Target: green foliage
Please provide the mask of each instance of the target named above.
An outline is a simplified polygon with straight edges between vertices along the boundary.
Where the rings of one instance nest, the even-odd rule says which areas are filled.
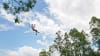
[[[50,49],[51,52],[53,50],[53,49],[59,51],[60,55],[61,56],[90,56],[91,55],[91,56],[94,55],[95,55],[94,52],[91,47],[89,42],[87,41],[87,37],[88,37],[86,33],[83,31],[79,32],[81,31],[79,31],[75,28],[73,28],[73,30],[72,28],[68,34],[67,33],[66,31],[65,34],[63,34],[62,36],[61,31],[59,31],[55,34],[57,35],[54,41],[54,43]],[[49,53],[51,54],[53,53]],[[63,37],[65,38],[62,38]],[[55,51],[53,51],[53,52],[54,52]],[[92,55],[91,54],[92,53]]]
[[[69,35],[73,37],[79,37],[79,33],[80,34],[76,28],[72,28],[74,29],[71,29]]]
[[[100,22],[100,19],[96,18],[98,17],[93,16],[91,19],[90,23],[96,23],[97,21]]]
[[[10,11],[8,12],[15,15],[21,12],[27,12],[35,6],[36,2],[36,0],[26,0],[28,2],[25,2],[25,0],[12,0],[13,1],[9,0],[8,1],[3,3],[3,7],[6,11]]]
[[[100,29],[96,28],[92,28],[91,33],[94,35],[99,35],[100,31]]]
[[[21,18],[18,17],[21,12],[27,12],[33,9],[37,1],[38,0],[8,0],[5,2],[1,2],[1,5],[2,3],[4,10],[5,8],[5,12],[6,10],[8,14],[11,14],[15,16],[16,17],[14,21],[16,22],[14,23],[20,23],[19,20]]]
[[[19,19],[18,18],[17,16],[14,21],[16,22],[14,23],[20,23],[23,22]]]
[[[92,17],[90,23],[91,31],[90,32],[93,38],[92,37],[94,47],[96,44],[97,47],[95,48],[99,48],[98,49],[97,53],[100,53],[99,50],[100,52],[100,19],[95,17]]]
[[[43,50],[39,53],[39,56],[48,56],[48,54],[46,50],[45,49],[41,49]]]
[[[3,3],[3,8],[6,10],[8,10],[9,6],[8,3]]]

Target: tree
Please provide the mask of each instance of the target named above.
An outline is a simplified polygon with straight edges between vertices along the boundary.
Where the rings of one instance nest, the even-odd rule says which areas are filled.
[[[55,45],[55,47],[59,52],[61,49],[61,43],[62,45],[61,40],[62,40],[61,35],[61,31],[59,31],[56,33],[57,37],[54,41]]]
[[[62,31],[58,31],[56,34],[56,37],[53,44],[49,47],[49,51],[47,53],[46,51],[43,53],[47,54],[46,53],[49,55],[47,56],[53,56],[51,54],[56,51],[58,51],[60,54],[60,56],[100,56],[100,19],[96,18],[97,17],[92,17],[92,18],[89,24],[90,24],[90,29],[91,31],[90,32],[92,36],[93,37],[91,42],[87,40],[89,39],[86,38],[89,38],[88,34],[83,31],[84,30],[80,31],[79,31],[75,28],[71,29],[68,33],[66,31],[63,35],[61,32]],[[93,50],[95,49],[92,49],[93,44],[95,46],[97,45],[96,49],[97,48],[99,49],[96,51]],[[92,43],[92,47],[91,45]],[[93,40],[93,43],[92,42]]]
[[[94,47],[95,45],[97,49],[98,47],[98,52],[100,53],[100,19],[95,17],[94,15],[91,19],[90,24],[89,22],[90,26],[90,30],[92,30],[90,32],[93,38],[92,39]],[[100,54],[98,54],[96,55],[100,55]]]
[[[57,37],[55,38],[54,43],[52,46],[51,48],[50,46],[50,51],[54,52],[55,50],[59,51],[60,55],[61,56],[94,56],[95,55],[93,49],[92,49],[89,41],[87,40],[88,36],[84,31],[79,31],[75,28],[74,28],[70,30],[68,34],[67,33],[66,31],[64,34],[61,34],[61,31],[59,31],[56,33]]]
[[[30,10],[35,6],[36,2],[36,0],[7,0],[6,2],[2,2],[3,6],[4,9],[10,13],[16,15],[18,13],[22,12],[26,12]]]
[[[56,33],[56,37],[54,41],[54,45],[53,43],[49,48],[50,56],[51,56],[52,53],[56,51],[58,51],[60,54],[60,56],[66,56],[67,54],[66,55],[66,50],[64,46],[63,45],[63,41],[61,33],[61,31],[59,31]]]
[[[29,11],[32,10],[33,7],[35,6],[37,0],[5,0],[5,2],[1,2],[1,3],[4,9],[5,9],[7,12],[17,17],[15,18],[15,23],[19,23],[20,22],[18,14],[20,14],[21,12],[27,12]],[[4,1],[4,0],[3,0]]]
[[[74,52],[73,54],[75,54],[72,56],[90,56],[91,54],[92,52],[93,54],[93,51],[90,45],[90,41],[89,43],[87,39],[88,35],[83,31],[80,32],[76,29],[75,28],[71,29],[71,31],[69,32],[69,36],[70,35],[73,42],[72,44]]]

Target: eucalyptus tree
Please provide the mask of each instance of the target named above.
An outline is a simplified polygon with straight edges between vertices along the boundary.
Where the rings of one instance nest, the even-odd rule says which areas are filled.
[[[66,56],[67,55],[66,50],[64,43],[65,39],[64,41],[63,36],[61,32],[62,31],[58,31],[56,34],[56,37],[53,44],[49,47],[49,49],[51,56],[52,56],[52,52],[53,54],[56,50],[57,51],[60,53],[60,56]]]
[[[66,31],[64,34],[64,38],[62,40],[62,46],[63,48],[61,50],[61,56],[72,56],[72,43],[71,45],[70,37],[67,33]]]
[[[100,55],[100,19],[94,16],[90,19],[92,20],[89,22],[90,26],[90,32],[92,36],[93,46],[94,46],[99,49],[96,51],[98,51],[97,55]]]
[[[60,52],[58,53],[61,53],[62,47],[62,38],[61,31],[59,31],[56,33],[56,37],[54,41],[53,47],[58,51]]]
[[[74,28],[70,30],[68,34],[66,31],[63,35],[59,30],[56,34],[58,36],[55,38],[54,43],[51,48],[50,50],[53,52],[56,50],[59,51],[60,55],[61,56],[87,56],[91,55],[92,56],[91,53],[93,53],[93,50],[91,49],[90,42],[88,42],[87,37],[88,37],[86,33],[83,31],[79,32],[81,31],[79,31],[75,28]],[[55,49],[55,50],[54,51],[54,49]]]
[[[69,34],[73,43],[72,44],[73,49],[72,47],[73,51],[73,56],[86,56],[90,55],[90,51],[89,50],[91,49],[90,44],[87,40],[87,36],[88,37],[86,33],[83,31],[79,32],[76,28],[74,28],[70,30]]]

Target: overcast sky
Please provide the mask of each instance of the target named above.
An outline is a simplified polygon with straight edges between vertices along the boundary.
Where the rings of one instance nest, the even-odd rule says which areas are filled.
[[[89,22],[92,16],[96,16],[96,17],[100,18],[100,0],[37,0],[37,2],[33,10],[28,12],[22,13],[20,14],[21,18],[22,21],[23,19],[23,23],[19,24],[15,24],[13,21],[15,16],[11,15],[12,14],[7,14],[7,13],[0,5],[0,56],[31,56],[38,56],[38,51],[39,53],[40,49],[46,48],[46,50],[51,43],[52,45],[52,42],[55,37],[55,33],[60,30],[63,32],[67,31],[67,32],[72,28],[76,28],[80,30],[84,30],[84,31],[88,32],[89,28]],[[36,24],[37,29],[41,32],[36,36],[35,34],[30,27],[29,23],[30,24]],[[3,1],[5,0],[1,0]]]

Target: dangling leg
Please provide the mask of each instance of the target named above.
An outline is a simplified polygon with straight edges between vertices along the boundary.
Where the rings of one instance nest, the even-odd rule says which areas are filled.
[[[36,29],[36,36],[37,34],[38,33],[39,33]]]
[[[39,33],[35,28],[34,31],[36,32],[36,36],[38,32]]]
[[[37,31],[36,34],[37,36]]]

